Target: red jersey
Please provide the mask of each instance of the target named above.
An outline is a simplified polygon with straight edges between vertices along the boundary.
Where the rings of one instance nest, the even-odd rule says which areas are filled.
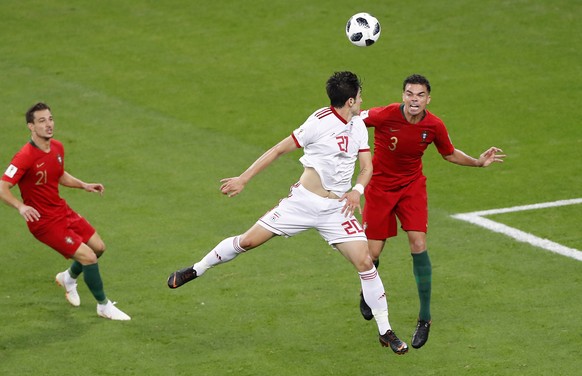
[[[62,218],[67,215],[68,206],[65,200],[59,196],[59,180],[64,173],[64,149],[62,143],[51,139],[49,152],[42,151],[31,142],[23,146],[20,151],[16,153],[1,179],[14,185],[18,184],[24,204],[33,207],[40,213],[41,217],[39,221],[27,222],[32,233],[48,225],[55,219]]]
[[[444,156],[452,154],[455,149],[450,140],[448,132],[444,124],[438,117],[426,110],[426,116],[417,124],[412,124],[407,121],[401,109],[402,104],[396,103],[383,107],[376,107],[360,113],[367,127],[374,127],[374,139],[373,172],[372,182],[387,190],[394,190],[406,186],[419,177],[423,176],[422,165],[422,157],[429,144],[434,143],[439,153]]]

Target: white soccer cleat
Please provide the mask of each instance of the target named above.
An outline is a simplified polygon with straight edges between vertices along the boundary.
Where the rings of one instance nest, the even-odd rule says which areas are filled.
[[[65,289],[67,301],[72,305],[76,307],[80,306],[80,297],[77,291],[77,285],[76,280],[69,276],[68,271],[64,271],[56,275],[55,280],[57,284]]]
[[[116,303],[109,301],[105,304],[97,304],[97,312],[98,316],[113,320],[117,320],[124,321],[131,320],[131,317],[126,314],[115,306]]]

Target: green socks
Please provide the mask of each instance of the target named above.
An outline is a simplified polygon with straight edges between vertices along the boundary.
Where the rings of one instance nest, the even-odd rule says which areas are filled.
[[[97,301],[101,304],[108,302],[106,296],[104,292],[102,280],[99,272],[99,268],[97,263],[93,264],[83,266],[83,270],[84,280],[86,284]]]
[[[430,307],[432,273],[432,269],[430,259],[427,251],[426,250],[420,253],[412,253],[413,263],[413,271],[417,285],[420,304],[419,320],[429,321],[431,320]]]
[[[74,279],[75,279],[82,273],[83,269],[83,265],[77,261],[75,260],[74,260],[69,269],[69,275]]]

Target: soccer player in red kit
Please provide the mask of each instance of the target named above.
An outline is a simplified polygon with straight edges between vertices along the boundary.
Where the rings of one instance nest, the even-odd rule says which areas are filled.
[[[59,185],[102,194],[104,190],[103,184],[86,183],[72,176],[64,170],[64,149],[62,143],[53,139],[54,123],[50,107],[43,103],[37,103],[26,112],[27,125],[31,133],[31,139],[13,158],[0,181],[0,199],[17,210],[26,221],[30,232],[40,241],[54,249],[66,258],[74,260],[69,269],[56,275],[56,282],[65,289],[67,299],[72,306],[80,306],[80,300],[77,290],[76,278],[83,272],[84,280],[97,301],[97,315],[114,320],[130,320],[129,316],[117,308],[105,295],[97,261],[106,249],[101,238],[89,222],[70,208],[66,202],[59,194]],[[18,184],[22,200],[17,199],[9,189]]]
[[[476,159],[455,148],[452,143],[444,123],[436,116],[426,109],[430,101],[431,85],[424,76],[415,74],[404,79],[403,88],[402,103],[394,103],[384,107],[376,107],[360,113],[367,127],[374,127],[373,175],[365,191],[365,204],[363,212],[363,223],[368,239],[370,252],[376,266],[387,239],[397,235],[397,217],[403,230],[407,232],[413,263],[413,272],[417,285],[420,303],[420,308],[417,326],[412,339],[412,347],[421,348],[427,341],[431,323],[430,304],[432,269],[427,249],[426,240],[428,221],[428,210],[426,180],[422,168],[422,158],[425,150],[432,142],[445,160],[462,166],[485,167],[494,162],[502,162],[504,155],[498,154],[502,150],[496,147],[489,148]],[[362,315],[369,320],[373,317],[365,301],[361,298],[360,307]]]

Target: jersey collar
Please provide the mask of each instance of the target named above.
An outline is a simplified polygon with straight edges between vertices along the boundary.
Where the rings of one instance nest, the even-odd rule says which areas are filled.
[[[345,124],[349,123],[337,112],[333,106],[330,106],[330,108],[333,114],[341,121]]]

